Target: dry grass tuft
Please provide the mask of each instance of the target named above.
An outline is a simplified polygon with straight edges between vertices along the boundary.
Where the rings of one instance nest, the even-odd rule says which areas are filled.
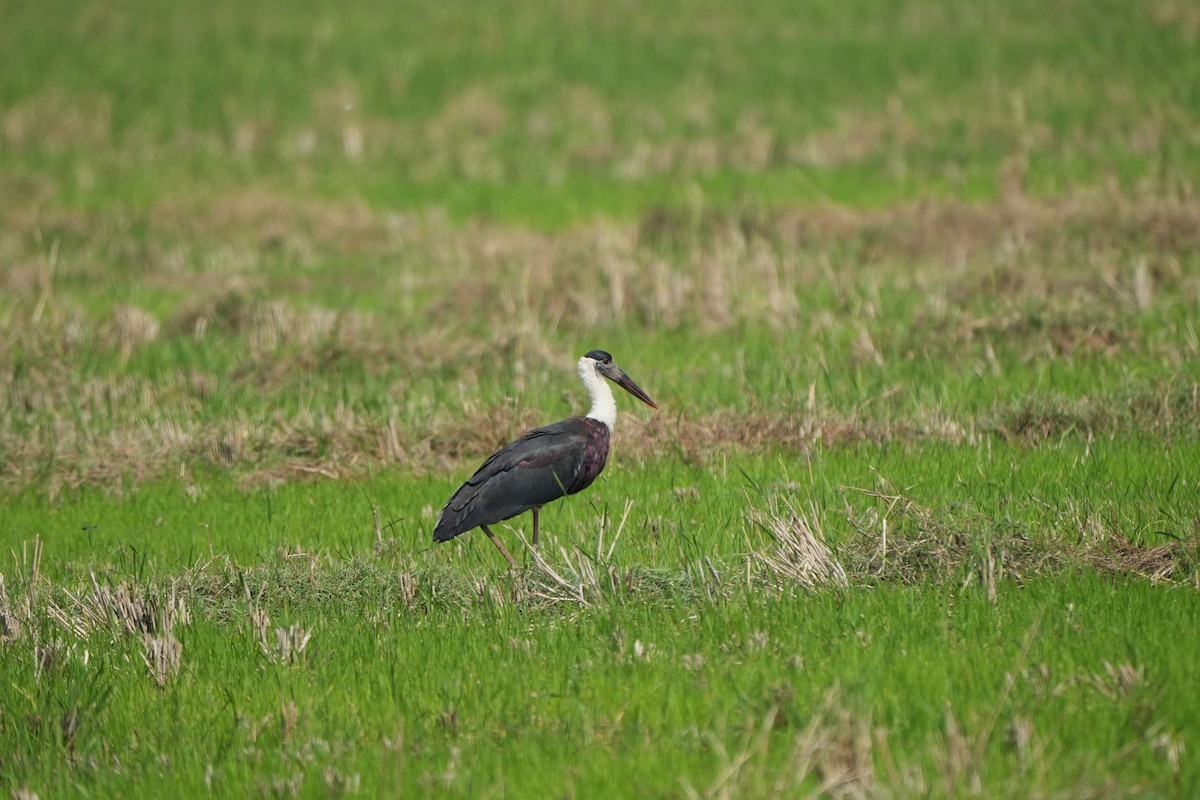
[[[988,418],[980,421],[980,428],[1008,440],[1045,441],[1076,433],[1086,436],[1112,436],[1123,432],[1141,431],[1168,437],[1200,429],[1200,383],[1181,382],[1149,389],[1138,389],[1117,396],[1090,397],[1073,400],[1061,398],[1035,398],[1017,405],[1001,408]]]
[[[100,583],[92,573],[90,590],[75,593],[63,590],[70,602],[65,609],[51,598],[46,598],[46,614],[78,639],[85,639],[97,632],[109,632],[116,636],[131,636],[139,638],[143,646],[142,657],[151,678],[160,689],[164,688],[169,679],[178,672],[182,659],[182,645],[175,635],[177,627],[191,624],[190,606],[178,591],[177,582],[173,581],[165,591],[154,592],[145,587],[123,582],[113,585]]]
[[[919,505],[882,478],[880,490],[842,487],[847,496],[846,512],[853,534],[839,543],[846,570],[853,583],[868,583],[879,580],[913,584],[929,581],[954,581],[964,588],[979,584],[994,605],[1000,580],[1017,580],[1083,566],[1105,573],[1143,577],[1155,582],[1192,581],[1197,577],[1195,555],[1184,540],[1153,547],[1132,543],[1119,531],[1073,509],[1059,513],[1068,524],[1061,532],[1049,531],[1037,537],[1020,525],[1005,526],[975,514],[951,510],[937,511]],[[856,507],[848,493],[869,497],[873,502],[865,508]]]
[[[263,583],[256,597],[251,595],[247,583],[243,583],[247,601],[247,610],[253,637],[259,649],[271,662],[287,666],[304,665],[308,658],[308,647],[312,638],[312,632],[295,623],[287,627],[276,627],[272,630],[271,621],[263,603],[263,596],[268,585]]]
[[[942,774],[944,790],[947,796],[959,796],[966,793],[977,796],[981,794],[983,788],[981,775],[979,769],[983,748],[988,740],[982,735],[970,737],[964,732],[948,700],[944,709],[944,736],[940,747],[935,747],[934,751]]]
[[[172,585],[166,594],[148,593],[146,588],[125,582],[115,585],[101,584],[92,573],[90,591],[76,595],[66,592],[71,601],[75,629],[88,632],[114,629],[132,635],[170,635],[177,625],[191,624],[191,614],[188,604]]]
[[[129,305],[120,305],[114,309],[108,337],[124,358],[128,358],[135,350],[157,339],[160,329],[160,324],[154,316],[143,309]]]
[[[1135,666],[1128,662],[1115,666],[1105,660],[1103,674],[1095,674],[1090,677],[1090,684],[1103,695],[1110,700],[1116,701],[1138,693],[1144,689],[1147,685],[1144,666]]]
[[[970,554],[970,542],[932,512],[904,496],[885,480],[881,480],[881,488],[877,490],[843,487],[844,491],[856,492],[887,505],[882,513],[874,503],[860,512],[847,500],[846,509],[850,525],[857,535],[843,544],[843,551],[852,574],[905,583],[911,583],[959,572],[959,567]]]
[[[627,501],[620,519],[615,524],[606,516],[602,518],[597,532],[595,551],[585,552],[577,546],[570,549],[559,547],[560,561],[551,560],[544,550],[534,550],[521,533],[521,540],[533,561],[532,566],[518,573],[511,597],[520,605],[559,605],[592,606],[621,595],[649,597],[657,596],[668,597],[703,593],[710,597],[724,589],[714,566],[709,560],[707,571],[678,575],[639,567],[627,568],[620,566],[614,559],[615,552],[632,510],[632,501]],[[488,598],[498,603],[504,600],[479,588]]]
[[[1133,575],[1146,578],[1155,583],[1172,581],[1182,577],[1186,580],[1188,573],[1194,569],[1193,558],[1184,542],[1180,541],[1154,547],[1146,547],[1132,543],[1118,531],[1114,531],[1103,541],[1096,541],[1086,554],[1087,561],[1096,571]]]
[[[152,678],[159,689],[164,689],[169,678],[178,672],[182,657],[182,644],[172,635],[164,636],[148,636],[144,637],[145,649],[143,658]]]
[[[300,625],[295,623],[285,628],[276,628],[274,639],[271,643],[261,642],[263,651],[272,661],[288,666],[307,664],[308,648],[313,633]]]
[[[620,587],[620,575],[616,567],[610,564],[600,565],[577,549],[570,553],[564,548],[559,548],[563,563],[553,566],[541,552],[530,547],[534,560],[534,568],[528,590],[531,596],[550,604],[574,604],[586,607],[599,599],[605,591],[612,591]]]
[[[758,542],[748,541],[751,558],[766,581],[786,591],[791,591],[798,587],[809,590],[830,586],[844,588],[849,585],[846,571],[825,542],[819,514],[814,506],[806,512],[799,511],[789,499],[771,498],[765,510],[751,510],[750,520],[759,534]]]
[[[816,796],[842,798],[866,798],[876,796],[875,761],[877,748],[885,759],[890,754],[883,731],[873,733],[869,720],[842,707],[836,685],[828,691],[822,705],[793,737],[783,740],[787,755],[779,766],[767,769],[767,753],[773,741],[779,742],[778,729],[785,724],[785,706],[790,689],[786,687],[770,706],[760,720],[748,728],[733,751],[716,736],[709,736],[704,743],[714,752],[716,773],[710,783],[701,790],[681,778],[684,794],[693,800],[752,796]]]

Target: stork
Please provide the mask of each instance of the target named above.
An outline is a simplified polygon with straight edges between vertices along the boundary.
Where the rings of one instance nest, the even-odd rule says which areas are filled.
[[[587,488],[603,470],[609,453],[611,433],[616,421],[616,402],[605,378],[612,381],[649,406],[657,410],[657,404],[615,363],[608,352],[593,349],[578,360],[578,372],[591,401],[591,408],[586,416],[576,416],[529,432],[489,457],[469,480],[456,490],[440,513],[433,537],[435,542],[444,542],[477,527],[481,528],[513,567],[517,564],[502,543],[494,535],[488,526],[532,510],[533,516],[532,544],[537,548],[539,532],[539,511],[543,505]]]

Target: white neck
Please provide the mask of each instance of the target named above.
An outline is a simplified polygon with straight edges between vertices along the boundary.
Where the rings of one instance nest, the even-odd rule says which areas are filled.
[[[608,383],[595,369],[595,362],[583,356],[578,363],[578,369],[580,377],[589,395],[592,405],[587,417],[603,422],[611,433],[615,425],[616,415],[616,405],[614,397]]]

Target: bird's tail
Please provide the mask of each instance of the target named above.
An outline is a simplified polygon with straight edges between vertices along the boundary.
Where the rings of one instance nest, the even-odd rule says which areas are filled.
[[[433,535],[433,542],[443,542],[448,541],[468,530],[460,525],[462,520],[453,518],[457,515],[448,514],[444,509],[442,513],[439,517]]]

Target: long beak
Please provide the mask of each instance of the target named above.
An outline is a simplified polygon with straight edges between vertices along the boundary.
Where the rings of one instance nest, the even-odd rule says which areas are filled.
[[[614,364],[599,365],[601,372],[631,394],[652,408],[659,408],[654,400],[644,391],[621,369]]]

